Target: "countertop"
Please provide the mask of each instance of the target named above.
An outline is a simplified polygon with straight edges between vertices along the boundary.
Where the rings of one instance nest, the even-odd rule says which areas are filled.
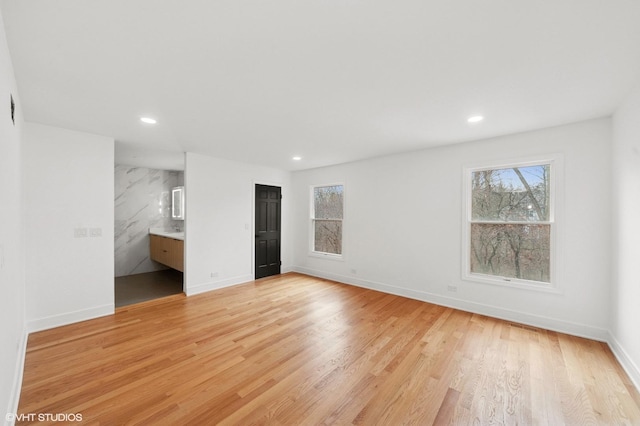
[[[184,231],[166,230],[159,228],[149,228],[149,234],[151,234],[170,238],[180,240],[184,240]]]

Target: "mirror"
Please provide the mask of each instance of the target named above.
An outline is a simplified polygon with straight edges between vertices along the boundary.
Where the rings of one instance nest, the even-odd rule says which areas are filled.
[[[184,186],[179,186],[181,187],[176,187],[172,189],[172,219],[177,220],[185,220],[184,204],[185,206],[184,197]]]

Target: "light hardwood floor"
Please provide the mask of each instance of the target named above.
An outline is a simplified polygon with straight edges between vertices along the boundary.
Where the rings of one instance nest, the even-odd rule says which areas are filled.
[[[81,413],[85,424],[168,424],[291,425],[304,424],[419,425],[442,424],[482,425],[489,424],[539,425],[640,424],[640,398],[606,344],[297,274],[288,274],[186,298],[182,295],[118,309],[114,315],[30,335],[19,413]]]

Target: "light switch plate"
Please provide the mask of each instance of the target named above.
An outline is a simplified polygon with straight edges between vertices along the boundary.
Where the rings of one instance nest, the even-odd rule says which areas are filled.
[[[102,228],[90,228],[89,233],[90,237],[101,237],[102,235]]]
[[[74,238],[86,238],[87,236],[87,228],[74,228]]]

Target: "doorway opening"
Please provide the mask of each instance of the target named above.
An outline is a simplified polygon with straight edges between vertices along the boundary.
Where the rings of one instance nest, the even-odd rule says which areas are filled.
[[[115,164],[114,214],[115,224],[114,242],[115,258],[114,299],[116,308],[183,292],[184,250],[184,216],[175,217],[172,196],[174,189],[184,187],[184,170],[165,170],[119,164]]]

